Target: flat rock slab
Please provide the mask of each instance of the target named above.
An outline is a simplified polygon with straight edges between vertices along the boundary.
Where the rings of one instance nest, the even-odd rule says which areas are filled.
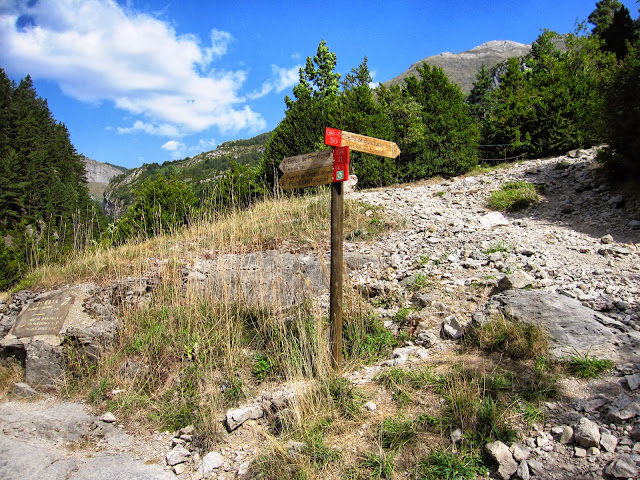
[[[155,464],[148,464],[124,454],[107,455],[101,454],[91,457],[85,457],[78,453],[69,456],[63,449],[45,448],[31,444],[26,441],[8,437],[0,432],[0,478],[7,480],[41,479],[56,480],[173,480],[177,478],[173,473],[165,470],[162,466]]]
[[[494,296],[486,307],[489,312],[497,310],[516,320],[539,325],[545,329],[551,338],[551,353],[557,357],[569,356],[588,352],[591,355],[629,362],[640,360],[640,336],[635,332],[626,332],[619,330],[617,322],[585,306],[577,300],[556,293],[539,290],[519,290],[504,292]]]
[[[60,444],[77,442],[88,433],[94,417],[90,416],[82,405],[73,403],[63,403],[42,401],[30,403],[20,402],[8,402],[0,404],[0,423],[3,433],[16,436],[23,435],[40,437]]]
[[[87,411],[82,404],[46,400],[34,402],[0,402],[0,479],[7,480],[40,479],[55,480],[168,480],[178,478],[159,464],[148,464],[122,452],[130,443],[129,436],[110,424],[104,424],[101,450],[97,452],[93,447],[87,451],[73,447],[93,438],[90,435],[103,427],[93,425],[97,419]]]
[[[186,269],[185,276],[186,283],[211,292],[216,296],[232,299],[237,302],[241,301],[251,305],[270,305],[286,307],[299,303],[323,290],[328,290],[330,261],[328,257],[312,255],[295,254],[275,250],[243,254],[226,254],[210,260],[206,259],[199,260],[192,266]],[[344,257],[345,266],[350,270],[356,270],[372,263],[380,263],[379,257],[372,255],[363,255],[345,252]]]

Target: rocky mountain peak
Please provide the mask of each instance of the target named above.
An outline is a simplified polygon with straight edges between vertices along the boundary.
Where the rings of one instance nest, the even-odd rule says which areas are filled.
[[[406,77],[418,75],[417,68],[424,63],[442,68],[451,82],[459,85],[464,93],[470,92],[477,74],[483,63],[488,70],[509,58],[526,56],[530,51],[532,45],[506,40],[492,40],[484,43],[469,50],[458,53],[444,52],[440,54],[427,57],[411,65],[409,69],[387,82],[387,86],[401,83]]]

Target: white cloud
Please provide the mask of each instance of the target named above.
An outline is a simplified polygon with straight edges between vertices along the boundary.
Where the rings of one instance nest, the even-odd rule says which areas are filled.
[[[179,159],[199,154],[208,151],[214,150],[217,145],[216,140],[212,138],[210,139],[199,139],[197,143],[192,145],[187,146],[185,143],[175,140],[169,140],[160,147],[171,154],[172,159]]]
[[[165,136],[171,137],[180,135],[178,128],[174,125],[168,124],[154,125],[137,120],[132,127],[117,127],[117,132],[120,134],[136,133],[140,132],[152,135]]]
[[[272,73],[273,78],[269,81],[264,83],[260,91],[256,91],[248,95],[249,98],[254,99],[263,97],[275,90],[278,94],[284,90],[296,84],[299,80],[299,70],[302,65],[297,65],[289,69],[283,68],[276,65],[271,65]]]
[[[180,136],[216,127],[223,131],[246,129],[257,131],[265,127],[265,122],[261,115],[251,110],[238,92],[245,80],[244,71],[216,71],[211,63],[225,55],[233,38],[229,33],[213,29],[210,35],[210,45],[203,47],[195,35],[179,35],[171,25],[152,16],[120,5],[112,0],[41,0],[25,7],[24,2],[15,2],[12,7],[0,9],[0,50],[4,69],[8,71],[56,81],[67,95],[85,102],[111,101],[118,108],[142,117],[131,126],[118,128],[119,133],[142,132],[155,135]]]
[[[211,32],[211,47],[205,49],[205,63],[210,63],[214,59],[220,58],[226,54],[229,43],[234,39],[228,32],[220,31],[214,28]]]
[[[172,141],[167,141],[161,148],[171,152],[175,152],[176,150],[183,149],[185,148],[185,144],[182,143],[174,140],[170,140]]]

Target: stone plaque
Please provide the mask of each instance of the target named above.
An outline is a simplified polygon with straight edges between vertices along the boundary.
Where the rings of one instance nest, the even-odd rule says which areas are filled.
[[[36,301],[28,305],[18,316],[12,331],[13,335],[19,338],[40,335],[58,335],[73,303],[74,297],[66,291]]]

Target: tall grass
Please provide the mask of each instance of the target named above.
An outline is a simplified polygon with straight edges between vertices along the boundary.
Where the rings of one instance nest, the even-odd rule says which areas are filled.
[[[196,425],[201,446],[213,442],[220,430],[226,410],[255,397],[260,391],[282,384],[305,386],[275,427],[287,436],[297,436],[318,419],[317,412],[351,421],[357,417],[362,398],[351,386],[332,378],[330,366],[329,326],[326,308],[309,300],[290,307],[282,290],[285,266],[273,264],[268,280],[259,265],[251,285],[255,300],[247,302],[229,276],[225,254],[278,249],[282,251],[315,253],[322,258],[329,246],[330,215],[328,191],[320,190],[316,196],[268,199],[243,210],[204,214],[180,231],[114,247],[104,244],[76,254],[68,263],[39,267],[32,279],[39,288],[89,280],[105,288],[115,301],[119,323],[118,346],[92,366],[81,354],[69,355],[70,374],[65,392],[116,412],[119,416],[173,430],[191,423]],[[390,351],[397,343],[372,314],[371,308],[353,289],[345,289],[345,357],[351,367],[359,365]],[[345,205],[345,231],[378,232],[390,226],[379,213],[364,215],[370,207],[349,201]],[[153,289],[136,299],[126,296],[128,282],[153,277]],[[198,263],[207,265],[207,280],[190,280],[184,271]],[[110,285],[126,285],[114,290]]]

